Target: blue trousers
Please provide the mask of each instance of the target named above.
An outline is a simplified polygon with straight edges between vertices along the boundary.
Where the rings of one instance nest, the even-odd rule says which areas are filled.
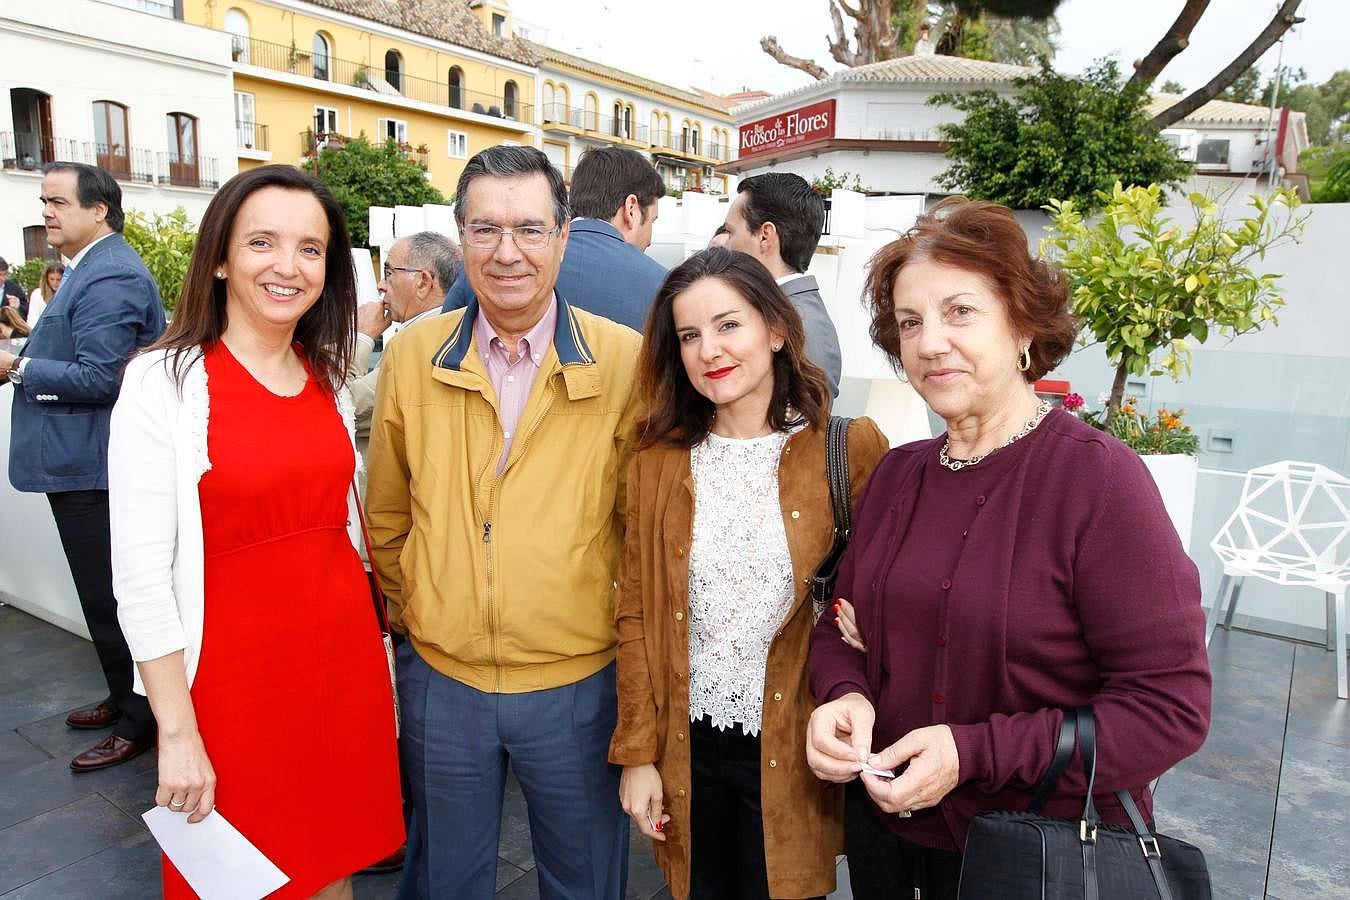
[[[614,663],[580,682],[558,688],[518,694],[482,693],[435,671],[406,643],[398,650],[398,678],[402,716],[401,755],[413,802],[407,858],[398,894],[400,900],[444,898],[490,900],[495,890],[503,798],[508,763],[519,781],[527,806],[541,899],[618,900],[624,896],[627,876],[628,822],[618,800],[620,769],[607,763],[608,747],[618,718]]]

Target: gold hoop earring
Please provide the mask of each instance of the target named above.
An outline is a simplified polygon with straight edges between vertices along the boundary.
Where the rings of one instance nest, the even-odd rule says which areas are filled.
[[[1017,367],[1018,371],[1025,372],[1029,370],[1031,366],[1031,359],[1029,351],[1029,345],[1023,347],[1017,363]]]

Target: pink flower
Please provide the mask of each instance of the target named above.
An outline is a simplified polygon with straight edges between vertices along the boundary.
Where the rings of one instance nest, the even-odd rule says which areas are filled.
[[[1072,412],[1082,408],[1086,404],[1084,399],[1079,393],[1071,392],[1064,396],[1062,403],[1062,409]]]

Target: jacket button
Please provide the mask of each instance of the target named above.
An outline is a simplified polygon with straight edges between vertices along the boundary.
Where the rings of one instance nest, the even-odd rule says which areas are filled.
[[[797,510],[791,510],[791,516],[794,520],[800,518],[800,512]]]
[[[773,695],[773,699],[776,701],[782,701],[782,696],[781,692],[775,692]]]
[[[684,618],[684,613],[677,611],[674,616],[677,621],[682,621]]]
[[[777,767],[777,763],[776,759],[770,759],[769,764],[770,768],[775,768]]]
[[[677,741],[681,742],[685,742],[685,734],[682,732],[678,732],[676,738],[677,736]]]
[[[677,790],[677,796],[683,799],[686,795],[686,791],[682,788]]]

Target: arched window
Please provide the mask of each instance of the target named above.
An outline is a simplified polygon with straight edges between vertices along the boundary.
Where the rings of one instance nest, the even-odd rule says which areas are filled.
[[[584,130],[591,131],[598,131],[598,99],[594,93],[587,93],[584,99],[584,113],[582,126]]]
[[[385,53],[385,81],[395,90],[401,92],[402,70],[402,61],[401,56],[397,50],[391,49]]]
[[[231,48],[232,58],[236,61],[247,64],[250,60],[250,34],[249,21],[245,13],[238,9],[232,8],[227,10],[224,16],[224,30],[232,35]]]
[[[189,114],[180,112],[173,112],[166,116],[170,183],[178,185],[198,186],[199,180],[197,118]]]
[[[41,91],[30,88],[11,88],[10,94],[15,145],[14,152],[15,163],[20,169],[33,170],[56,160],[52,129],[51,96]]]
[[[557,87],[557,101],[561,106],[564,119],[570,114],[570,92],[568,86],[560,82]]]
[[[331,42],[327,36],[321,32],[316,32],[313,37],[312,46],[312,72],[314,78],[325,81],[330,79]]]
[[[458,65],[450,68],[448,77],[449,99],[449,106],[461,110],[464,106],[465,78],[463,70]]]
[[[661,130],[661,117],[659,112],[654,110],[651,114],[649,141],[653,144],[658,143]]]
[[[616,100],[613,107],[613,125],[612,134],[617,137],[626,137],[623,127],[624,114],[626,109],[622,102]]]
[[[691,129],[691,142],[690,151],[696,155],[700,153],[700,125],[695,122]]]
[[[515,81],[507,81],[504,86],[503,100],[504,117],[512,119],[518,118],[518,89]]]
[[[127,107],[114,101],[97,101],[92,104],[97,164],[115,176],[126,177],[130,176],[130,158]]]
[[[551,81],[544,81],[542,88],[541,95],[543,122],[555,122],[559,120],[558,113],[556,107],[556,89],[554,85]]]

